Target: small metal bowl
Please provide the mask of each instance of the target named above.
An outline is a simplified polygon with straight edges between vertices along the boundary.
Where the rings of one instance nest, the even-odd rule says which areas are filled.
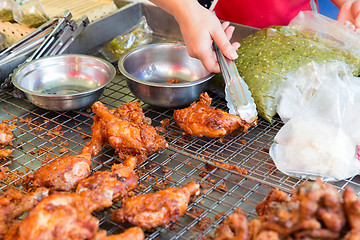
[[[142,46],[128,52],[121,57],[118,63],[119,71],[126,77],[128,86],[133,94],[142,101],[153,106],[168,108],[174,108],[188,105],[193,102],[199,99],[200,94],[208,90],[209,84],[209,80],[215,75],[207,71],[202,64],[200,60],[190,57],[184,45],[171,43],[160,43]]]
[[[20,66],[14,73],[11,80],[15,87],[22,91],[29,100],[34,104],[42,108],[50,110],[61,111],[76,110],[93,104],[102,94],[106,85],[115,77],[116,71],[114,66],[108,62],[100,58],[86,55],[68,54],[40,58]]]

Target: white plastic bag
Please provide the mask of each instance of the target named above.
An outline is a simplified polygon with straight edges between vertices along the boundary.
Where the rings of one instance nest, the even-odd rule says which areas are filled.
[[[345,179],[360,173],[360,163],[357,151],[360,145],[360,125],[359,121],[360,93],[360,79],[352,76],[352,74],[348,67],[343,63],[335,62],[326,64],[322,66],[314,65],[316,70],[311,71],[305,68],[301,68],[297,75],[302,77],[300,80],[292,79],[294,84],[287,83],[289,91],[297,92],[298,96],[293,102],[293,109],[298,109],[288,116],[291,119],[282,127],[275,137],[275,142],[270,150],[270,154],[279,170],[289,175],[301,177],[315,178],[319,176],[324,180],[331,181]],[[316,78],[306,77],[309,73]],[[287,91],[283,85],[282,91]]]

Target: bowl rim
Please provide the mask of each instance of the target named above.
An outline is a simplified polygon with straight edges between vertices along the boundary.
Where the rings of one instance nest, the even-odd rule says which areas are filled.
[[[84,95],[88,95],[101,89],[108,85],[115,77],[116,73],[116,69],[115,68],[111,63],[104,59],[97,57],[89,55],[83,54],[60,54],[58,55],[54,55],[50,56],[42,57],[39,58],[23,64],[15,70],[11,77],[11,81],[15,87],[24,92],[25,93],[40,97],[59,98],[66,98],[70,97],[74,98],[78,98]],[[104,64],[110,69],[110,74],[109,78],[107,82],[95,88],[88,91],[78,93],[70,94],[65,94],[61,95],[53,94],[41,93],[34,91],[32,91],[21,86],[18,82],[16,78],[16,77],[21,70],[28,66],[37,62],[45,61],[45,60],[53,58],[62,58],[67,57],[69,56],[86,58],[90,58],[103,63]]]
[[[129,51],[121,56],[118,62],[118,67],[120,72],[128,79],[130,79],[135,82],[149,86],[157,87],[174,88],[178,88],[194,86],[202,83],[212,78],[215,74],[215,73],[208,72],[210,73],[204,77],[194,81],[182,83],[170,84],[165,85],[164,83],[157,83],[145,81],[138,78],[132,75],[124,68],[123,64],[125,59],[131,54],[135,52],[143,49],[148,48],[159,46],[178,46],[183,48],[187,48],[184,44],[178,43],[151,43],[153,44],[149,44],[137,47]]]

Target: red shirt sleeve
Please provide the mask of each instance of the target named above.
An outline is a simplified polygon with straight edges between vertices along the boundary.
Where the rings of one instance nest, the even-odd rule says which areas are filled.
[[[274,25],[287,25],[300,11],[311,10],[310,0],[219,0],[214,9],[218,19],[225,20],[258,28],[262,28]],[[317,4],[317,0],[315,0]]]

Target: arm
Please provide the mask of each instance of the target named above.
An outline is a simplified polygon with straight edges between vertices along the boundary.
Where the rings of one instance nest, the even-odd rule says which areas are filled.
[[[234,27],[230,26],[228,22],[222,24],[212,12],[202,6],[195,0],[149,0],[164,10],[173,15],[176,20],[179,24],[182,35],[188,52],[190,56],[200,59],[207,70],[211,72],[219,72],[220,70],[216,55],[212,47],[213,41],[215,41],[224,55],[233,60],[237,58],[236,50],[240,45],[236,42],[232,44],[229,41],[234,31]]]
[[[338,21],[349,22],[353,24],[356,28],[360,28],[360,0],[331,0],[339,9],[339,13],[337,19]]]

